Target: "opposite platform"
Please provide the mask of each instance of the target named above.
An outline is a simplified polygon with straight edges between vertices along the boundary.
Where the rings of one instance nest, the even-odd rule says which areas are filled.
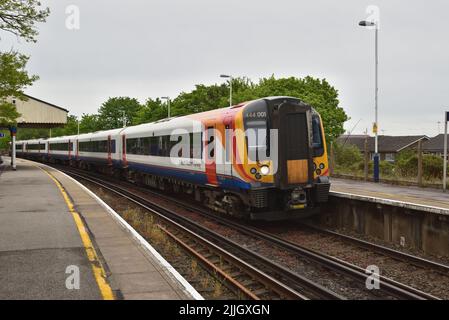
[[[0,299],[100,299],[109,298],[140,299],[201,299],[200,295],[154,251],[152,247],[142,239],[108,207],[74,180],[56,170],[40,164],[18,159],[17,164],[17,171],[12,171],[7,167],[0,176],[0,284]],[[72,274],[74,266],[79,269],[80,282],[79,289],[73,288]],[[9,159],[4,157],[4,164],[9,164]],[[64,192],[69,196],[64,199]],[[62,191],[58,188],[58,184],[62,187]]]
[[[445,193],[441,190],[406,186],[396,186],[383,183],[376,183],[347,179],[331,178],[331,195],[335,196],[385,204],[403,207],[415,210],[419,210],[437,214],[449,215],[449,193]]]

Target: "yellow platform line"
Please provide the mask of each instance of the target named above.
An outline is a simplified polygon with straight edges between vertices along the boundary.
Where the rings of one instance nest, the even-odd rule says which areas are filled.
[[[104,300],[114,300],[114,296],[111,288],[106,281],[106,273],[98,257],[88,233],[80,216],[78,212],[74,208],[74,206],[70,198],[64,188],[58,180],[48,171],[39,166],[37,167],[45,172],[55,183],[59,189],[62,194],[65,201],[72,215],[75,222],[83,243],[87,256],[92,268],[94,276],[102,296]]]

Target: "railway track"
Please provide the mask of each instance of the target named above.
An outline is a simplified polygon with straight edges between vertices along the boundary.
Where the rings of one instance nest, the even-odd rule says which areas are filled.
[[[449,266],[444,264],[433,261],[416,256],[397,250],[377,244],[363,240],[358,238],[346,235],[330,230],[319,227],[311,224],[305,223],[301,223],[301,225],[314,231],[330,235],[339,238],[343,240],[354,244],[360,247],[366,248],[370,250],[403,262],[405,262],[422,268],[434,270],[446,276],[449,274]]]
[[[188,231],[184,230],[183,236],[177,236],[175,231],[166,230],[168,235],[196,256],[200,255],[203,261],[203,265],[207,263],[209,256],[215,255],[212,261],[220,261],[221,266],[225,260],[231,265],[230,259],[216,253],[221,248],[226,248],[244,258],[239,259],[250,265],[263,266],[264,271],[258,270],[281,283],[288,283],[290,287],[297,295],[287,297],[294,299],[343,299],[344,297],[298,274],[279,264],[273,262],[261,255],[244,248],[240,245],[204,227],[192,220],[182,216],[171,210],[151,203],[146,199],[129,191],[134,186],[124,182],[107,182],[103,176],[99,178],[76,170],[57,167],[66,173],[76,178],[88,181],[117,194],[154,213],[161,217],[176,220],[177,224],[182,223],[183,229],[195,230],[196,235],[211,243],[207,244],[211,249],[211,244],[216,244],[214,250],[192,248],[192,245],[181,239]],[[351,278],[360,283],[365,283],[367,276],[364,269],[333,257],[311,250],[258,229],[216,215],[196,206],[172,198],[155,191],[144,189],[145,193],[157,196],[176,203],[176,205],[198,213],[221,224],[245,234],[266,241],[271,244],[295,254],[299,257],[307,259],[321,266],[334,272]],[[383,295],[400,299],[409,299],[420,300],[437,298],[414,288],[379,275],[380,284]],[[258,277],[248,271],[245,275],[235,274],[243,280],[237,283],[247,283],[249,288],[256,287],[251,280]],[[255,290],[257,298],[267,298],[271,295],[259,287]],[[225,279],[229,274],[225,272],[231,270],[228,265],[221,276]],[[270,296],[281,299],[282,295],[278,288],[275,295]],[[235,289],[239,286],[230,281],[229,285]],[[241,290],[240,290],[247,298],[255,298]],[[201,254],[201,250],[208,252],[208,258]],[[270,287],[259,278],[258,282],[264,284],[265,288]],[[192,240],[196,246],[200,241]],[[190,234],[190,240],[196,237]],[[245,269],[239,266],[238,270]],[[284,297],[289,296],[284,292]]]
[[[230,287],[237,289],[245,296],[252,299],[298,299],[302,300],[315,299],[343,299],[345,298],[312,281],[293,272],[281,265],[271,261],[265,257],[251,251],[190,219],[181,216],[169,209],[156,206],[148,200],[112,183],[66,169],[59,169],[65,173],[75,178],[87,181],[96,185],[130,201],[155,215],[165,223],[171,226],[171,230],[161,228],[165,232],[179,244],[196,256],[202,255],[203,264],[215,273],[218,269],[222,271],[221,275]],[[212,255],[219,258],[214,261],[208,260]],[[207,258],[198,247],[209,253]],[[217,267],[217,262],[221,265],[225,262],[229,265]]]

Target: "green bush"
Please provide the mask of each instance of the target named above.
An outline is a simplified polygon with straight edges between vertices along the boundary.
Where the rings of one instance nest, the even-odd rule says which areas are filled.
[[[406,157],[402,157],[396,161],[396,166],[398,170],[398,171],[401,175],[406,177],[417,176],[418,168],[418,158],[416,154],[414,154],[407,158]]]
[[[381,175],[388,175],[390,176],[395,174],[396,173],[396,169],[394,164],[388,161],[380,161],[379,166]],[[368,164],[368,171],[370,175],[372,175],[374,171],[374,164],[371,160]],[[364,170],[364,163],[363,161],[357,164],[358,171],[359,170],[365,171]]]
[[[345,144],[345,145],[337,143],[334,144],[334,149],[335,161],[337,165],[346,167],[347,168],[357,165],[358,162],[362,161],[362,155],[360,151],[356,146],[349,144]]]
[[[431,155],[424,155],[423,158],[423,173],[424,177],[428,179],[431,178],[442,178],[443,174],[443,168],[444,162],[442,157]]]
[[[443,160],[441,157],[432,155],[423,155],[423,174],[424,178],[429,179],[441,178],[443,174]],[[413,155],[408,158],[402,158],[395,163],[401,175],[406,176],[417,176],[418,172],[418,159],[417,155]]]
[[[392,163],[388,161],[380,161],[379,168],[380,166],[380,174],[383,175],[388,175],[390,176],[395,174],[395,165]]]

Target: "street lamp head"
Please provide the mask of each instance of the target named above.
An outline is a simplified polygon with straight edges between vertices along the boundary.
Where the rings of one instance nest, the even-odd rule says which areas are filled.
[[[222,78],[230,78],[233,76],[227,75],[222,74],[222,75],[219,76]]]
[[[165,97],[161,97],[161,99],[165,99],[167,100],[171,99],[167,96],[163,96]]]
[[[371,21],[360,21],[359,24],[359,26],[367,27],[371,27],[376,26],[376,23]]]

